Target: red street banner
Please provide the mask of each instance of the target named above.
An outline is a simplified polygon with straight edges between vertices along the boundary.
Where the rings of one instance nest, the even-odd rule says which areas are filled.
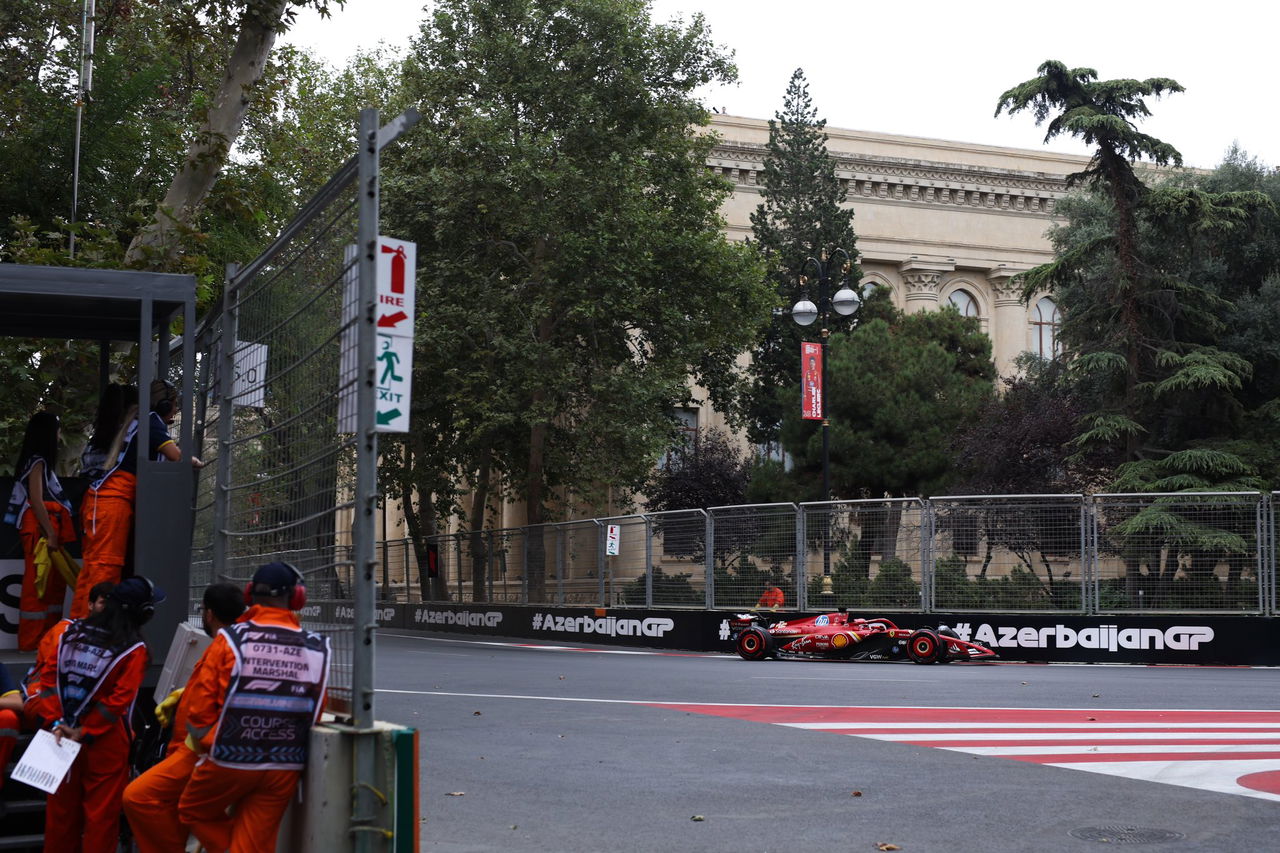
[[[809,420],[820,420],[824,418],[823,405],[822,366],[823,353],[821,343],[802,342],[801,386],[802,402],[802,418]]]

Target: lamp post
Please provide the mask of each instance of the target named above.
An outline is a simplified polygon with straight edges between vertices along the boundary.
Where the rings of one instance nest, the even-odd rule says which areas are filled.
[[[860,308],[861,300],[857,292],[848,286],[847,276],[852,266],[850,255],[841,248],[834,248],[829,257],[825,254],[820,258],[808,257],[801,266],[799,273],[801,297],[792,308],[792,318],[797,324],[807,327],[820,319],[819,341],[821,356],[821,392],[818,398],[820,409],[818,413],[821,419],[823,502],[831,501],[829,448],[828,369],[829,318],[832,310],[843,316],[853,315]],[[833,595],[830,567],[829,533],[830,513],[828,508],[827,529],[824,535],[822,595]],[[815,271],[818,290],[816,304],[809,299],[807,270]],[[839,290],[830,295],[833,268],[839,272]]]

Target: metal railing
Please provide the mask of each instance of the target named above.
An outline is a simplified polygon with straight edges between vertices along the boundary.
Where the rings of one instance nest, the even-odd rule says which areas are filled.
[[[1145,494],[955,496],[739,506],[643,514],[437,536],[425,542],[392,541],[378,546],[396,556],[384,560],[382,599],[398,601],[430,600],[429,586],[418,564],[419,550],[430,544],[439,549],[438,569],[450,601],[619,607],[737,609],[755,606],[765,588],[781,589],[785,611],[846,607],[862,611],[986,611],[1102,614],[1172,612],[1272,615],[1276,613],[1275,519],[1280,493],[1173,493]]]

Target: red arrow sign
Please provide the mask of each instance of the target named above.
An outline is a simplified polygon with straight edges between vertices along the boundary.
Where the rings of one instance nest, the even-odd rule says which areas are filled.
[[[402,311],[398,311],[393,314],[387,315],[381,315],[378,319],[377,326],[381,328],[394,327],[403,321],[408,319],[408,315]]]

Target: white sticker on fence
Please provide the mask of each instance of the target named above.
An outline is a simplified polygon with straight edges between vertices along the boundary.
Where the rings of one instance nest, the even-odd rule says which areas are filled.
[[[267,344],[236,342],[234,360],[234,376],[232,401],[234,405],[253,408],[261,408],[265,406],[266,371],[269,351]]]
[[[378,332],[375,350],[376,409],[375,430],[383,433],[408,432],[411,396],[416,262],[416,244],[380,235],[376,266],[376,324]],[[338,425],[338,433],[354,433],[357,428],[357,382],[359,374],[359,362],[356,325],[359,315],[359,280],[357,247],[349,244],[346,248],[343,298]]]
[[[616,556],[620,554],[620,535],[621,527],[617,524],[608,524],[606,534],[606,555],[611,556]]]

